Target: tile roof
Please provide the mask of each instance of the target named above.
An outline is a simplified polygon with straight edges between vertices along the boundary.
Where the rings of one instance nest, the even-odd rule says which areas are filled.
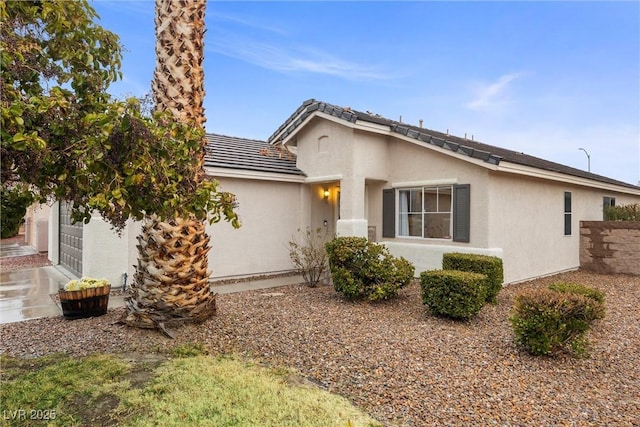
[[[352,123],[363,121],[388,126],[390,131],[430,144],[472,157],[483,160],[488,163],[498,165],[503,161],[544,170],[634,189],[639,189],[640,187],[603,176],[515,151],[475,141],[388,119],[369,112],[364,113],[347,107],[340,107],[312,99],[308,99],[268,138],[269,143],[274,144],[284,139],[306,120],[310,116],[316,112],[321,112]]]
[[[241,138],[215,134],[206,134],[208,140],[205,157],[205,166],[214,167],[246,170],[304,176],[304,172],[296,167],[296,158],[294,154],[274,146],[264,141]]]

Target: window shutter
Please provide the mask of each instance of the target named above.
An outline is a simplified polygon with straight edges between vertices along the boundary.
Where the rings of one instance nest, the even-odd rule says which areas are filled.
[[[453,227],[453,241],[460,242],[470,242],[470,184],[454,185]]]
[[[382,237],[395,238],[395,219],[396,215],[395,208],[395,189],[383,189],[383,218]]]

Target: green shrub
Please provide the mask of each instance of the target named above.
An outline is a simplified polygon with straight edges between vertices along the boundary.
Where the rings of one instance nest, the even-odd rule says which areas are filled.
[[[566,293],[571,293],[585,296],[601,303],[604,303],[605,297],[604,293],[601,291],[584,285],[568,282],[557,282],[549,285],[549,289],[557,292]]]
[[[610,221],[640,221],[640,204],[637,203],[633,204],[614,206],[606,206],[604,209],[604,214],[605,220]]]
[[[487,302],[496,303],[498,294],[502,287],[504,279],[503,270],[503,263],[501,258],[494,256],[480,255],[476,254],[454,253],[446,253],[443,255],[442,270],[455,270],[471,272],[483,274],[487,276]]]
[[[385,246],[369,242],[365,238],[355,237],[337,237],[326,243],[326,249],[335,290],[343,294],[350,299],[366,298],[372,301],[383,300],[396,296],[398,291],[409,283],[413,279],[414,267],[410,262],[403,258],[394,258]]]
[[[575,292],[567,289],[579,289],[575,285],[567,286],[561,284],[555,288],[564,289],[560,291],[550,289],[530,290],[517,295],[510,319],[516,338],[516,342],[525,347],[530,354],[537,355],[551,355],[565,349],[577,356],[584,356],[588,355],[587,341],[585,335],[593,320],[604,317],[604,305],[602,301],[585,295],[583,291]]]
[[[19,186],[8,188],[3,186],[0,190],[1,201],[0,218],[0,237],[3,239],[18,235],[20,227],[23,223],[27,208],[34,202],[34,198],[31,192],[25,186]]]
[[[421,272],[420,279],[423,304],[427,305],[433,314],[458,319],[467,319],[477,314],[481,309],[486,301],[487,287],[487,275],[477,273],[453,270],[434,270]]]

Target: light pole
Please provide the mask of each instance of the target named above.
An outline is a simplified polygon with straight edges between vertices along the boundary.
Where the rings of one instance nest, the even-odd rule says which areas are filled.
[[[588,172],[590,172],[590,155],[584,148],[580,148],[578,149],[584,151],[587,157],[588,161]]]

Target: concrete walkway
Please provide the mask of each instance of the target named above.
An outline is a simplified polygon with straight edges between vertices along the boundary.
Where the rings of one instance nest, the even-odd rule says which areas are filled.
[[[0,245],[0,258],[4,258],[20,256],[31,255],[38,253],[33,247],[24,245],[20,245],[17,243],[13,243],[9,244],[4,244]]]
[[[62,315],[62,309],[59,302],[52,298],[64,284],[68,282],[71,278],[54,266],[47,266],[0,273],[0,324],[10,323],[45,317],[54,317]],[[296,276],[275,277],[244,281],[236,283],[223,285],[212,285],[212,290],[218,294],[224,294],[252,290],[256,290],[288,285],[303,283],[302,276]],[[0,246],[0,258],[29,255],[37,252],[28,246],[10,244]],[[111,295],[109,299],[109,308],[115,308],[124,306],[124,297],[120,295]]]

